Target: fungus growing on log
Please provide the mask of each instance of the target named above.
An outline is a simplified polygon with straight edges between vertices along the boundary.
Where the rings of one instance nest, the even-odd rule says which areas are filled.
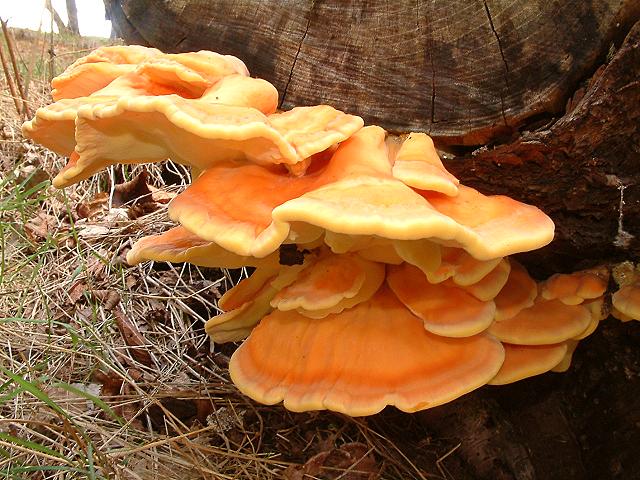
[[[622,287],[612,295],[612,299],[613,307],[612,314],[621,321],[640,320],[640,282],[635,282]]]
[[[322,105],[276,112],[277,92],[267,81],[250,78],[241,60],[208,52],[168,55],[136,46],[97,52],[75,63],[56,82],[56,103],[37,111],[35,119],[23,126],[24,135],[72,158],[54,182],[59,188],[77,182],[109,165],[154,162],[169,158],[196,169],[193,182],[170,203],[169,214],[179,225],[164,233],[139,240],[126,257],[132,265],[146,260],[186,262],[209,267],[255,267],[253,274],[226,292],[217,305],[225,312],[207,322],[205,329],[215,342],[244,341],[230,359],[231,377],[240,390],[261,403],[281,403],[295,411],[329,409],[356,416],[372,414],[391,404],[409,413],[444,403],[486,384],[504,384],[554,369],[568,368],[574,347],[601,321],[606,278],[593,271],[553,277],[539,286],[510,255],[537,249],[553,240],[554,224],[540,209],[504,196],[483,194],[461,183],[441,162],[432,141],[424,132],[395,137],[376,125],[363,126],[362,118]],[[304,253],[300,265],[280,264],[278,251],[288,244]]]

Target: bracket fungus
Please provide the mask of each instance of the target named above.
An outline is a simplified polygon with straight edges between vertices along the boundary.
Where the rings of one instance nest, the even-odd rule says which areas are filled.
[[[611,315],[622,322],[627,322],[633,320],[640,321],[640,273],[638,266],[630,262],[622,262],[612,269],[612,276],[618,288],[612,295],[611,300]]]
[[[24,135],[71,159],[53,182],[58,188],[70,185],[114,164],[154,162],[168,158],[194,168],[193,182],[170,203],[169,216],[179,225],[166,232],[139,240],[127,255],[130,265],[147,260],[182,262],[220,268],[255,267],[253,274],[225,293],[218,306],[226,312],[208,321],[205,329],[215,342],[244,341],[230,359],[231,378],[242,392],[266,405],[280,402],[293,411],[328,409],[355,416],[372,414],[391,404],[408,413],[445,403],[483,385],[508,383],[556,368],[566,368],[576,343],[594,330],[601,317],[605,280],[591,273],[553,278],[539,286],[510,255],[543,247],[553,239],[554,224],[540,209],[501,195],[488,196],[460,183],[442,164],[431,139],[423,132],[396,137],[354,115],[323,105],[276,111],[278,96],[273,85],[251,77],[241,60],[209,52],[167,55],[153,49],[135,46],[102,48],[71,65],[54,83],[54,103],[37,111],[34,119],[23,126]],[[282,265],[278,253],[285,244],[305,253],[300,265]],[[625,289],[616,296],[622,312],[633,303]]]

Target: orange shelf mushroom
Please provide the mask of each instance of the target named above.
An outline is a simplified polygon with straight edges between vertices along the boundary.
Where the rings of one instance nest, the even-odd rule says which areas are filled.
[[[283,401],[286,408],[295,411],[328,409],[354,416],[370,415],[378,412],[388,405],[393,405],[404,411],[412,412],[446,403],[485,384],[496,375],[504,360],[504,351],[500,343],[489,335],[483,334],[462,339],[452,339],[432,334],[422,328],[422,322],[404,307],[387,288],[382,288],[369,300],[341,313],[328,316],[323,319],[310,319],[298,313],[277,311],[265,317],[232,357],[230,364],[231,378],[243,392],[261,403],[274,404]]]
[[[251,77],[240,59],[208,52],[169,55],[141,47],[108,47],[82,58],[55,80],[54,104],[39,110],[33,120],[24,124],[23,134],[70,158],[53,183],[58,187],[68,186],[112,165],[174,160],[195,169],[194,181],[169,204],[169,216],[179,225],[164,233],[140,239],[126,256],[131,265],[148,260],[192,263],[209,267],[256,267],[251,276],[226,292],[217,305],[225,312],[209,320],[204,328],[215,342],[244,341],[230,359],[231,378],[239,389],[259,403],[280,403],[294,411],[329,409],[356,416],[374,414],[389,405],[411,412],[448,402],[485,384],[504,384],[551,370],[567,369],[577,342],[593,332],[603,315],[605,277],[594,271],[554,277],[539,285],[508,255],[540,248],[553,240],[554,224],[541,210],[501,195],[487,196],[460,183],[443,165],[431,140],[424,132],[394,137],[376,125],[365,126],[361,118],[324,105],[277,111],[277,92],[269,82]],[[278,251],[287,244],[304,253],[300,265],[281,265]],[[626,290],[617,297],[628,304]]]
[[[611,315],[624,322],[635,320],[640,321],[640,273],[637,265],[634,265],[629,262],[624,262],[613,269],[613,275],[614,279],[618,285],[618,289],[612,296],[612,304]]]

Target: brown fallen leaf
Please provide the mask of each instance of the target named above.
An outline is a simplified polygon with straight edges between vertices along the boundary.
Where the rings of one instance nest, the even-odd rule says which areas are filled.
[[[56,231],[59,222],[57,218],[42,211],[40,211],[37,215],[25,223],[24,228],[26,234],[29,239],[30,240],[35,243],[39,243],[45,240]]]
[[[149,175],[147,171],[143,171],[130,181],[115,185],[113,196],[112,205],[116,207],[124,206],[128,208],[128,215],[130,219],[135,219],[153,212],[159,208],[161,204],[167,204],[176,194],[163,191],[149,184]]]
[[[288,467],[283,473],[283,479],[288,480],[303,480],[313,478],[331,480],[339,478],[343,480],[377,480],[380,475],[381,468],[368,446],[362,443],[354,442],[345,444],[340,447],[318,453],[309,459],[304,465]]]
[[[132,275],[128,275],[125,280],[125,284],[127,289],[131,290],[138,285],[139,281],[139,280],[136,276]]]
[[[74,304],[78,302],[83,296],[85,291],[87,290],[87,286],[84,280],[78,280],[69,288],[68,293],[71,303]]]
[[[101,213],[105,213],[108,209],[109,195],[105,192],[97,192],[92,199],[86,202],[81,202],[76,205],[76,212],[79,218],[91,219],[97,216]]]
[[[86,219],[79,220],[76,224],[78,237],[88,240],[101,237],[109,236],[114,228],[120,228],[124,225],[131,223],[126,208],[112,208],[102,217],[97,224]]]
[[[130,423],[136,428],[143,428],[142,421],[137,416],[141,406],[140,402],[125,400],[121,397],[131,396],[134,392],[133,388],[120,377],[113,372],[106,372],[99,370],[95,370],[92,375],[92,380],[100,383],[101,387],[100,396],[104,398],[112,407],[115,413],[126,421]]]
[[[24,185],[23,186],[24,190],[29,190],[50,178],[48,173],[36,166],[32,165],[21,165],[15,169],[14,173],[16,176],[16,182]]]
[[[124,313],[117,309],[113,311],[116,321],[117,326],[126,344],[130,347],[129,351],[132,357],[144,365],[151,366],[153,362],[150,354],[147,349],[145,340],[143,336],[140,332],[136,324],[128,319]]]
[[[112,290],[93,290],[91,293],[95,300],[101,302],[106,310],[112,310],[120,303],[121,297],[116,291]]]
[[[119,207],[132,204],[135,202],[144,203],[153,201],[152,196],[152,192],[149,188],[148,182],[149,176],[148,171],[143,171],[129,181],[115,185],[113,194],[112,203],[113,207]]]
[[[128,208],[127,213],[130,219],[134,220],[155,211],[159,208],[158,204],[154,202],[140,202],[135,204]]]
[[[122,378],[112,372],[105,372],[101,370],[95,370],[91,375],[92,380],[101,384],[102,386],[101,395],[108,397],[115,396],[121,393],[123,382]]]
[[[149,190],[152,192],[151,196],[152,200],[160,204],[168,204],[171,200],[177,196],[177,192],[168,192],[164,190],[158,188],[151,185],[148,185]]]
[[[108,261],[104,259],[109,256],[108,250],[104,249],[97,249],[97,256],[92,256],[87,259],[87,267],[86,271],[87,277],[92,279],[95,282],[104,278],[107,268]]]

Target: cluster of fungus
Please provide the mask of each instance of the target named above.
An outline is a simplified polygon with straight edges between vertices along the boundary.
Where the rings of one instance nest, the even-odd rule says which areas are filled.
[[[278,93],[270,83],[250,77],[244,64],[236,58],[208,52],[164,54],[154,49],[131,46],[101,48],[73,64],[53,82],[54,103],[41,109],[23,128],[24,135],[69,158],[68,164],[55,178],[54,185],[61,188],[86,178],[109,165],[154,162],[168,158],[192,168],[193,182],[169,204],[169,216],[180,224],[163,234],[143,238],[134,245],[127,258],[131,265],[147,260],[191,263],[208,267],[255,267],[253,274],[225,293],[217,305],[225,312],[207,321],[206,330],[215,343],[242,341],[230,360],[230,376],[241,391],[260,403],[283,405],[293,411],[327,409],[355,416],[374,414],[390,404],[408,413],[445,403],[486,384],[503,384],[548,371],[567,369],[576,343],[593,331],[602,317],[606,275],[596,270],[556,276],[538,285],[510,255],[539,248],[553,240],[554,223],[540,210],[504,196],[488,196],[461,184],[442,164],[430,138],[422,132],[393,137],[377,126],[365,126],[362,119],[323,105],[277,111]],[[287,246],[301,252],[299,263],[281,262],[280,253]]]
[[[634,320],[640,321],[640,270],[630,262],[624,262],[613,268],[613,276],[619,288],[612,296],[612,302],[611,315],[623,322]]]

